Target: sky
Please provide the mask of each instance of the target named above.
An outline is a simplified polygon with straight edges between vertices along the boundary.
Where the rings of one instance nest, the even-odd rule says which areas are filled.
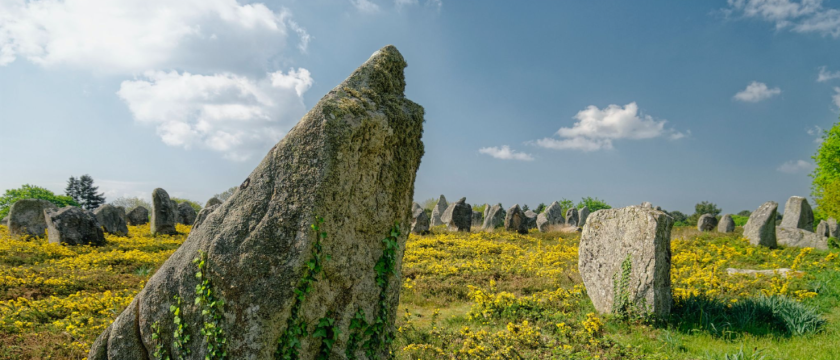
[[[63,194],[67,178],[89,173],[110,201],[120,197],[149,197],[153,188],[162,187],[173,196],[203,201],[243,181],[278,140],[321,98],[378,49],[393,43],[406,58],[406,96],[426,108],[423,140],[426,152],[416,176],[415,198],[418,202],[444,194],[451,201],[465,196],[470,203],[535,204],[593,196],[617,207],[646,202],[691,214],[695,203],[711,200],[728,213],[756,209],[761,203],[810,194],[810,173],[822,130],[837,123],[840,105],[840,1],[801,0],[644,1],[314,0],[305,1],[169,0],[0,0],[0,191],[33,183]]]

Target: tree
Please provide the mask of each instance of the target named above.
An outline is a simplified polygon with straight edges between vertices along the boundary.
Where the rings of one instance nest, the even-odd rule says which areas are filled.
[[[172,197],[171,200],[176,202],[177,204],[186,203],[190,205],[196,212],[200,212],[202,208],[202,205],[198,202],[191,200]]]
[[[815,212],[818,218],[825,218],[832,217],[836,219],[840,217],[840,123],[832,125],[832,128],[823,132],[821,144],[812,158],[816,162],[816,167],[810,175],[812,179],[811,193],[817,208]]]
[[[686,215],[679,211],[674,211],[670,212],[665,212],[667,213],[674,219],[675,223],[683,223],[686,221],[687,217]]]
[[[564,198],[558,201],[558,202],[561,207],[562,211],[562,213],[565,217],[565,215],[567,211],[575,206],[573,202],[573,201]]]
[[[11,205],[17,201],[23,199],[40,199],[49,201],[59,207],[72,206],[79,206],[79,204],[72,198],[68,196],[56,195],[51,191],[45,188],[27,184],[18,189],[8,189],[3,196],[0,196],[0,219],[4,218],[8,215]]]
[[[527,204],[524,204],[521,209],[524,212],[528,211],[529,210],[530,210]]]
[[[695,205],[695,214],[698,218],[704,214],[711,214],[712,216],[716,216],[720,214],[721,210],[716,204],[706,201],[701,202]]]
[[[114,206],[120,206],[124,207],[127,213],[138,207],[142,206],[151,211],[152,208],[150,202],[144,199],[137,197],[121,197],[109,202]]]
[[[475,211],[483,214],[485,210],[485,208],[489,205],[485,204],[480,204],[482,205],[473,205],[472,207],[474,212]]]
[[[604,201],[597,198],[589,197],[584,197],[581,201],[577,206],[578,210],[584,207],[584,206],[588,207],[589,211],[592,212],[603,209],[609,209],[612,207]]]
[[[93,178],[86,174],[77,179],[71,176],[66,189],[66,194],[72,198],[85,209],[90,210],[97,209],[100,205],[104,204],[106,200],[103,193],[97,193],[98,187],[93,186]]]
[[[744,210],[736,214],[739,216],[745,217],[749,217],[751,214],[752,213],[748,210]]]
[[[215,195],[213,196],[217,198],[223,201],[225,201],[234,194],[238,187],[235,186],[228,189],[221,193]]]
[[[539,214],[540,213],[541,213],[545,210],[546,206],[545,203],[540,203],[537,207],[537,208],[535,212]]]

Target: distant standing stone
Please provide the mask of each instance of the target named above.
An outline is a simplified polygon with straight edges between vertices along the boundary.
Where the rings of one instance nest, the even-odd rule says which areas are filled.
[[[840,227],[838,227],[838,225],[837,221],[833,218],[829,217],[826,221],[828,223],[828,227],[829,237],[832,237],[840,239]]]
[[[653,205],[649,202],[646,201],[641,204],[641,207],[645,208],[649,208],[653,209]]]
[[[744,227],[744,237],[748,239],[753,246],[777,247],[776,232],[776,222],[778,203],[770,201],[761,205],[757,210],[752,213]]]
[[[51,209],[57,209],[57,206],[48,201],[39,199],[21,199],[12,204],[8,215],[7,224],[10,235],[15,236],[23,236],[27,235],[40,237],[45,235],[45,231],[47,227],[44,210]]]
[[[473,211],[472,216],[472,221],[471,228],[474,227],[481,227],[483,223],[482,213],[477,211]]]
[[[537,220],[537,228],[542,232],[546,232],[551,230],[552,226],[564,224],[565,221],[562,212],[562,208],[559,203],[555,201],[546,208],[544,212],[538,215]]]
[[[128,234],[128,229],[126,221],[126,216],[123,208],[119,208],[109,204],[105,204],[94,210],[94,214],[99,224],[103,229],[107,233],[119,236],[124,236]]]
[[[182,224],[192,226],[196,219],[196,212],[194,208],[190,204],[186,202],[181,202],[183,203],[178,204],[178,222]]]
[[[814,229],[814,217],[813,212],[807,200],[804,197],[794,196],[788,199],[785,205],[785,209],[783,218],[779,226],[787,228],[796,228],[811,231]]]
[[[501,203],[491,206],[484,220],[482,228],[485,231],[492,231],[496,228],[503,227],[505,224],[506,212],[503,208]]]
[[[818,234],[804,229],[788,228],[780,226],[775,228],[777,239],[777,244],[790,247],[801,247],[799,248],[809,247],[821,250],[828,250],[827,238],[819,236]]]
[[[451,204],[450,205],[448,211],[449,214],[447,224],[448,230],[453,231],[458,231],[469,232],[471,228],[473,211],[470,205],[465,202],[467,198],[463,197],[456,202]]]
[[[822,238],[826,238],[830,237],[828,222],[824,220],[821,220],[818,225],[815,233]]]
[[[150,229],[152,234],[158,234],[173,235],[178,233],[175,227],[178,216],[177,207],[172,206],[172,202],[169,197],[167,192],[164,189],[158,188],[152,192],[152,212]]]
[[[521,234],[528,234],[527,220],[524,214],[518,204],[517,204],[507,210],[504,222],[504,226],[507,231],[513,231],[517,232]]]
[[[710,231],[714,230],[717,224],[717,220],[714,215],[708,214],[704,214],[698,219],[697,226],[698,231]]]
[[[440,195],[439,199],[432,211],[431,218],[431,227],[437,226],[444,225],[444,223],[441,218],[441,217],[448,207],[448,204],[444,195]]]
[[[726,214],[722,216],[722,217],[717,227],[717,231],[723,233],[732,233],[735,229],[735,223],[730,214]]]
[[[615,307],[623,305],[634,305],[639,309],[664,317],[669,315],[672,300],[670,271],[671,265],[671,254],[670,235],[674,219],[664,213],[648,207],[631,206],[626,208],[600,210],[590,215],[581,235],[579,251],[579,270],[587,291],[597,311],[604,313],[611,313]],[[615,292],[615,284],[622,281],[623,275],[628,285],[625,289],[618,289],[625,295],[629,304],[618,303],[620,297]]]
[[[126,215],[126,219],[128,224],[133,226],[144,225],[149,222],[149,210],[142,206],[138,206],[131,211]]]
[[[422,207],[421,207],[415,203],[418,206],[413,206],[412,215],[412,219],[411,232],[417,234],[424,234],[429,231],[430,219]]]
[[[97,246],[104,245],[106,242],[102,228],[93,213],[77,207],[69,206],[59,209],[49,209],[45,210],[45,214],[47,222],[49,242],[54,243],[70,245],[88,245]]]
[[[206,206],[199,212],[193,225],[191,231],[194,231],[199,228],[202,223],[217,209],[222,205],[218,204],[215,204],[210,206]]]
[[[579,219],[579,214],[577,209],[575,208],[571,208],[567,210],[566,215],[566,225],[569,226],[574,227],[578,227]]]
[[[216,205],[220,205],[223,203],[222,200],[221,200],[216,197],[212,197],[206,202],[204,207],[206,208],[209,207]]]
[[[590,214],[590,211],[587,206],[582,207],[578,212],[579,220],[579,227],[583,227],[585,224],[587,219]]]
[[[524,213],[527,221],[527,226],[529,230],[535,228],[537,228],[537,218],[538,214],[531,210],[529,210]]]
[[[486,219],[490,210],[491,206],[488,204],[484,204],[484,211],[482,215],[482,219]]]

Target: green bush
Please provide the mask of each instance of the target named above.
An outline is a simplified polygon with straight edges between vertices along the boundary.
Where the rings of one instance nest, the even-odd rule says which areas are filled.
[[[8,189],[3,196],[0,196],[0,219],[4,218],[8,215],[11,205],[22,199],[40,199],[49,201],[59,207],[72,206],[78,206],[80,205],[69,196],[57,195],[45,188],[32,185],[26,184],[18,189]]]
[[[176,198],[172,197],[171,200],[174,201],[179,204],[183,203],[187,203],[197,212],[199,212],[202,208],[202,204],[201,206],[198,202],[186,199]]]
[[[731,215],[732,218],[736,226],[744,226],[747,222],[749,218],[749,216],[734,215]]]
[[[577,204],[577,209],[581,209],[585,206],[588,207],[589,211],[592,212],[603,209],[609,209],[612,207],[604,201],[597,198],[589,197],[585,197]]]

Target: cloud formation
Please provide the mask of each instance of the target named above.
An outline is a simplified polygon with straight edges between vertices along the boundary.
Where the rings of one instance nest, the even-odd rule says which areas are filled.
[[[512,150],[508,145],[504,145],[500,147],[486,147],[479,149],[479,153],[486,154],[498,159],[510,160],[529,161],[533,161],[534,159],[532,155],[514,150]]]
[[[839,109],[840,107],[840,87],[834,87],[834,92],[835,92],[832,97],[833,102]]]
[[[814,164],[810,162],[803,160],[798,160],[796,161],[788,161],[784,163],[777,168],[777,171],[784,173],[793,174],[804,172],[808,172],[814,169]]]
[[[781,91],[779,87],[770,88],[764,83],[754,81],[748,85],[745,90],[737,93],[733,96],[734,99],[745,102],[757,102],[768,99],[781,93]]]
[[[380,10],[379,6],[375,3],[369,0],[349,0],[354,7],[361,12],[368,13],[375,13]]]
[[[578,150],[587,152],[613,148],[613,140],[624,139],[636,140],[666,137],[672,140],[683,138],[685,134],[672,129],[665,129],[666,120],[656,120],[650,116],[640,114],[638,106],[634,101],[622,107],[614,104],[601,109],[593,105],[577,113],[574,118],[578,121],[571,127],[560,128],[556,133],[560,138],[545,138],[534,141],[533,143],[543,148],[563,150],[567,149]]]
[[[123,81],[117,94],[123,99],[138,122],[155,126],[158,134],[166,145],[188,148],[198,147],[220,152],[228,159],[239,161],[246,160],[280,140],[285,133],[304,113],[303,95],[312,86],[312,79],[307,69],[292,69],[286,73],[281,71],[270,73],[264,78],[256,80],[230,73],[203,75],[176,72],[148,71],[139,79]]]
[[[725,13],[741,15],[748,18],[758,18],[775,24],[776,29],[780,30],[785,29],[800,33],[817,33],[825,36],[840,37],[840,10],[823,6],[823,0],[803,0],[799,1],[783,0],[728,0],[729,8],[725,9]]]
[[[818,75],[817,82],[824,82],[836,79],[840,79],[840,71],[831,72],[827,70],[825,66],[822,66]]]

